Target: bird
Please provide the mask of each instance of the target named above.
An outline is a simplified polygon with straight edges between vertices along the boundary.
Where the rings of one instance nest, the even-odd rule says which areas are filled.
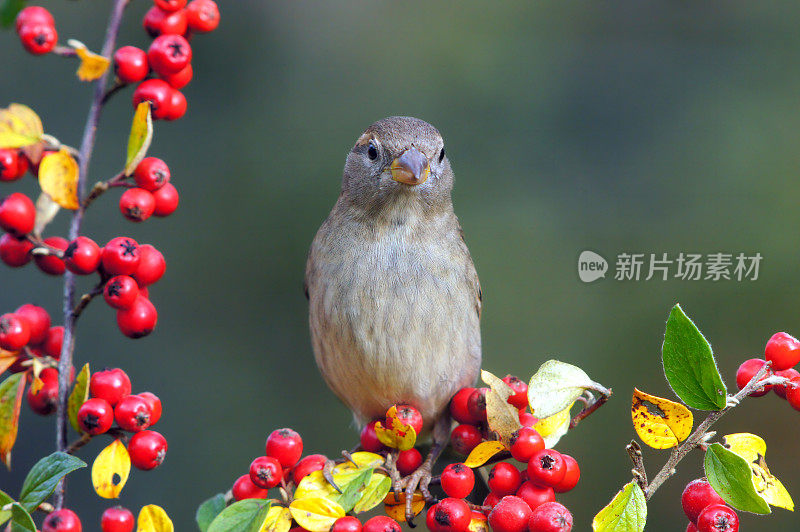
[[[358,426],[383,417],[393,404],[410,404],[420,411],[424,424],[423,435],[432,437],[431,451],[424,463],[405,486],[408,494],[418,487],[427,488],[431,467],[449,438],[451,424],[447,403],[460,388],[473,385],[481,368],[481,326],[482,294],[479,280],[450,196],[455,179],[442,136],[434,126],[416,117],[392,116],[373,123],[359,137],[346,158],[339,197],[312,241],[306,265],[305,292],[309,302],[309,325],[316,364],[329,387],[353,413]]]

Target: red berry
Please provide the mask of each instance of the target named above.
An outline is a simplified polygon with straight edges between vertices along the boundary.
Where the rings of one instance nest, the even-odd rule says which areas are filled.
[[[100,264],[101,258],[101,250],[95,242],[87,237],[80,236],[70,242],[67,248],[64,252],[64,261],[67,269],[76,274],[81,275],[87,275],[97,270]]]
[[[170,34],[164,34],[154,39],[149,48],[147,56],[150,66],[157,74],[162,75],[174,74],[181,71],[190,63],[192,56],[192,49],[188,42],[182,35]]]
[[[42,526],[42,532],[82,532],[82,526],[79,518],[72,510],[66,509],[62,509],[51,512],[44,520]]]
[[[362,525],[360,521],[355,517],[351,516],[346,516],[340,518],[336,520],[330,530],[330,532],[362,532]]]
[[[180,10],[173,12],[167,12],[161,9],[157,6],[153,6],[148,10],[143,19],[143,27],[151,37],[156,37],[162,34],[168,35],[170,34],[183,35],[187,29],[187,14],[186,10]]]
[[[737,385],[740,390],[744,388],[761,368],[766,364],[766,361],[762,359],[754,359],[756,358],[747,360],[740,365],[736,374],[736,379]],[[759,390],[758,388],[749,395],[755,397],[763,396],[769,392],[773,385],[769,385]],[[762,379],[767,377],[770,373],[766,373]]]
[[[703,509],[697,520],[697,528],[698,532],[738,532],[739,528],[739,521],[738,516],[734,510],[724,504],[712,504]]]
[[[130,395],[131,391],[131,382],[128,376],[124,370],[118,368],[114,368],[97,372],[91,375],[89,385],[89,392],[91,397],[104,399],[113,407],[117,405],[121,400]]]
[[[11,194],[0,201],[0,228],[15,235],[20,236],[30,233],[34,227],[36,211],[33,202],[24,194],[16,192]]]
[[[471,520],[471,511],[465,500],[458,498],[451,498],[449,497],[442,500],[430,508],[426,516],[426,524],[429,531],[434,532],[465,532],[467,529]]]
[[[114,412],[113,408],[106,400],[98,398],[93,398],[84,402],[79,409],[77,415],[78,424],[84,432],[93,435],[103,434],[109,430],[114,420]]]
[[[303,445],[302,439],[298,433],[289,428],[282,428],[272,432],[267,439],[266,444],[266,455],[277,458],[282,467],[287,468],[293,467],[298,461],[302,455]]]
[[[0,181],[14,181],[20,178],[24,175],[28,167],[27,160],[17,149],[0,149]]]
[[[165,217],[170,215],[177,209],[179,202],[179,195],[176,189],[170,182],[152,193],[155,200],[155,204],[154,215],[158,217]]]
[[[528,407],[527,384],[523,381],[516,377],[511,375],[508,375],[502,379],[514,391],[513,395],[509,396],[507,402],[519,409]]]
[[[571,514],[568,509],[559,503],[555,502],[548,502],[541,505],[533,511],[529,523],[529,528],[530,532],[568,532],[572,530],[573,519]]]
[[[30,333],[29,343],[34,346],[42,344],[47,338],[47,334],[51,324],[51,319],[48,313],[44,308],[30,304],[26,304],[21,306],[14,312],[17,316],[27,320]]]
[[[713,489],[706,479],[697,479],[688,483],[683,492],[681,498],[682,507],[686,515],[691,522],[696,523],[699,515],[703,509],[712,504],[724,504],[723,500]]]
[[[800,411],[800,376],[792,379],[786,387],[786,398],[790,405],[796,410]]]
[[[38,389],[34,391],[34,382],[27,390],[26,398],[30,408],[36,413],[40,415],[47,415],[55,411],[57,403],[58,389],[58,371],[53,368],[44,368],[39,375],[41,385]]]
[[[566,464],[561,454],[552,449],[545,449],[536,453],[529,461],[527,470],[529,479],[533,482],[540,485],[553,487],[559,484],[564,478],[566,474]]]
[[[133,465],[140,470],[150,470],[160,465],[164,460],[168,447],[166,439],[158,432],[150,430],[144,430],[133,435],[128,444],[128,451]]]
[[[10,351],[18,351],[28,344],[31,336],[31,332],[29,323],[27,319],[12,313],[8,313],[0,316],[0,348]]]
[[[211,0],[194,0],[186,7],[186,14],[188,26],[192,31],[199,33],[204,33],[213,31],[219,26],[220,16],[217,4]]]
[[[379,421],[375,420],[365,425],[360,434],[360,440],[361,448],[365,451],[377,453],[384,449],[384,445],[380,441],[377,436],[375,429],[375,424]]]
[[[152,194],[146,190],[139,188],[130,188],[124,192],[120,198],[119,204],[119,208],[122,214],[129,220],[135,222],[141,222],[146,220],[152,215],[155,208],[155,200]]]
[[[22,27],[26,25],[41,24],[53,26],[56,24],[52,15],[46,8],[38,6],[29,6],[21,10],[16,17],[16,31],[19,32]]]
[[[30,53],[34,55],[41,55],[46,54],[53,50],[58,41],[58,35],[54,26],[40,23],[33,23],[22,26],[18,32],[20,40],[24,48]]]
[[[519,415],[520,423],[525,427],[529,427],[533,428],[536,423],[538,422],[538,418],[531,414],[526,412],[521,412]]]
[[[473,490],[475,481],[473,471],[463,463],[454,463],[446,466],[440,477],[442,489],[448,496],[456,498],[466,498]]]
[[[415,447],[407,450],[399,452],[396,464],[397,468],[401,475],[406,476],[413,473],[422,465],[423,459],[421,454]]]
[[[186,6],[187,0],[154,0],[155,5],[161,9],[166,12],[173,12],[182,9]]]
[[[544,449],[545,444],[543,439],[535,429],[528,427],[523,427],[513,433],[510,442],[510,451],[512,455],[516,460],[527,463],[534,454]]]
[[[789,369],[775,372],[775,375],[789,379],[790,381],[796,378],[800,378],[800,372],[792,368]],[[780,398],[786,399],[786,386],[782,385],[774,385],[773,390]]]
[[[42,346],[45,354],[57,360],[60,359],[62,348],[64,332],[64,326],[56,326],[49,328],[46,339]]]
[[[136,270],[132,275],[140,287],[149,286],[157,282],[164,275],[166,268],[166,263],[162,254],[153,246],[148,244],[144,244],[139,247],[141,259]]]
[[[156,326],[158,317],[156,309],[150,301],[142,295],[140,290],[140,295],[128,309],[122,309],[117,311],[117,323],[120,330],[124,335],[134,339],[140,338],[148,335],[153,331]]]
[[[103,269],[108,275],[132,275],[136,270],[139,264],[140,258],[140,251],[138,243],[130,237],[116,237],[109,241],[102,250],[101,258]]]
[[[151,192],[156,191],[169,182],[170,178],[170,170],[166,163],[161,159],[154,157],[147,157],[140,162],[136,167],[134,173],[134,179],[137,186]]]
[[[137,395],[130,395],[120,400],[114,408],[114,417],[118,425],[124,430],[132,432],[139,432],[148,428],[151,424],[151,417],[152,413],[148,402]]]
[[[487,506],[491,508],[494,508],[500,500],[500,497],[490,492],[484,499],[481,506]]]
[[[175,89],[181,89],[190,83],[193,77],[193,68],[190,62],[184,69],[176,73],[161,75],[161,78],[169,84]]]
[[[697,528],[696,528],[695,524],[690,522],[688,524],[685,532],[698,532]]]
[[[263,456],[255,459],[251,464],[249,470],[250,479],[258,488],[268,489],[276,486],[280,483],[283,476],[283,471],[281,466],[277,459],[269,456]]]
[[[160,399],[154,394],[150,392],[144,392],[137,394],[138,396],[147,402],[151,412],[150,423],[151,426],[155,425],[160,419],[162,415],[162,404]]]
[[[491,491],[500,497],[515,494],[521,483],[521,476],[519,470],[508,462],[500,462],[493,467],[490,472],[488,478],[488,485]]]
[[[303,478],[315,471],[322,470],[327,460],[326,456],[319,454],[313,454],[315,455],[310,455],[303,458],[296,464],[292,470],[292,479],[297,486]]]
[[[234,483],[231,491],[234,498],[237,501],[248,499],[265,499],[268,495],[268,490],[256,486],[252,481],[249,474],[246,474],[239,477]]]
[[[396,410],[398,420],[403,424],[412,426],[417,434],[418,436],[422,430],[423,424],[423,419],[421,414],[415,407],[405,404],[399,404]],[[387,418],[385,426],[391,426],[391,424]]]
[[[362,532],[401,532],[401,528],[398,522],[387,516],[378,515],[367,520],[363,525]]]
[[[11,267],[21,267],[30,262],[31,256],[30,252],[35,246],[25,238],[18,238],[8,233],[4,233],[0,238],[0,259],[6,264]]]
[[[472,417],[468,409],[467,403],[470,395],[476,388],[466,387],[459,390],[452,398],[450,404],[450,414],[458,423],[467,424],[474,424],[478,423],[478,420]]]
[[[772,370],[779,371],[789,369],[800,363],[800,341],[785,332],[778,332],[772,336],[766,344],[765,353],[765,359],[772,362]]]
[[[113,56],[115,72],[120,81],[127,84],[137,83],[145,79],[149,72],[149,66],[146,53],[142,49],[132,46],[125,46],[118,49]]]
[[[498,504],[494,506],[488,517],[489,524],[493,532],[526,532],[528,529],[528,524],[532,513],[530,508],[521,498],[511,495],[502,498]]]
[[[135,524],[135,520],[131,511],[126,508],[119,506],[106,509],[101,517],[101,528],[102,532],[133,532]]]
[[[545,503],[555,501],[555,494],[553,488],[539,486],[529,481],[527,481],[522,483],[516,493],[516,495],[524,500],[532,510]]]
[[[468,411],[472,417],[482,423],[485,423],[487,419],[486,414],[486,394],[489,388],[478,388],[474,390],[468,399],[467,404]]]
[[[139,296],[139,287],[136,281],[132,277],[125,275],[118,275],[108,280],[104,288],[103,296],[107,304],[113,308],[118,309],[129,309],[134,303]]]
[[[170,95],[168,107],[166,113],[165,120],[172,121],[180,119],[185,115],[188,106],[186,98],[181,91],[174,89],[173,90]]]
[[[171,97],[174,90],[169,84],[160,79],[149,79],[140,83],[135,90],[133,96],[133,105],[135,109],[141,102],[147,101],[151,103],[152,117],[155,119],[163,119],[167,117],[171,109]]]
[[[54,255],[37,255],[33,256],[37,266],[42,271],[50,275],[60,276],[64,274],[66,270],[66,266],[62,258]],[[62,252],[67,249],[69,243],[65,238],[57,237],[49,237],[44,239],[44,243],[49,247]]]
[[[554,488],[555,492],[560,493],[564,493],[573,489],[577,484],[580,478],[580,469],[576,460],[571,456],[565,454],[561,454],[566,466],[566,472],[564,478]]]
[[[467,424],[463,424],[455,427],[451,433],[451,445],[456,452],[463,455],[468,455],[482,440],[482,436],[480,430],[475,426]]]

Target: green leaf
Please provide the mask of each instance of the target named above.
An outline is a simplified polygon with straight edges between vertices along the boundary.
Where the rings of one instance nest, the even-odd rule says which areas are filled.
[[[646,523],[647,513],[646,499],[642,490],[635,481],[631,481],[613,498],[611,502],[596,515],[592,523],[593,531],[598,532],[639,532],[643,531]]]
[[[153,132],[153,128],[151,112],[151,106],[149,102],[142,102],[137,107],[134,116],[128,142],[125,169],[124,174],[129,177],[134,171],[136,167],[143,159],[152,141]]]
[[[225,509],[225,500],[224,495],[220,493],[203,502],[198,508],[196,514],[196,521],[201,532],[206,532],[210,525],[217,516],[221,512]]]
[[[19,502],[29,511],[33,511],[52,494],[61,478],[73,471],[88,466],[85,462],[71,455],[61,452],[55,452],[36,463],[28,474],[23,484]]]
[[[0,508],[5,506],[14,502],[14,500],[4,492],[0,491]],[[11,510],[0,510],[0,525],[1,525],[11,518]]]
[[[25,0],[4,0],[0,6],[0,25],[5,28],[10,27],[15,20],[17,15],[21,9],[25,7]]]
[[[16,442],[21,404],[27,379],[27,372],[12,374],[0,384],[0,460],[10,469],[11,452]]]
[[[374,474],[365,488],[361,497],[355,505],[353,511],[358,513],[368,511],[381,504],[391,489],[391,480],[388,476],[380,474]]]
[[[212,522],[208,527],[207,532],[227,532],[233,530],[251,532],[257,532],[265,517],[270,507],[270,502],[262,499],[246,499],[235,503],[224,509]]]
[[[576,366],[555,360],[549,360],[543,364],[531,378],[528,387],[528,400],[532,410],[539,419],[544,418],[557,414],[570,407],[578,398],[582,396],[585,390],[594,388],[595,384],[583,370]]]
[[[72,391],[68,399],[68,414],[70,423],[77,432],[83,433],[78,424],[77,417],[78,410],[88,398],[89,391],[88,386],[90,375],[90,370],[88,362],[83,367],[79,373]]]
[[[675,394],[690,407],[705,410],[721,410],[726,407],[727,390],[717,368],[710,345],[692,321],[688,318],[679,305],[674,305],[667,322],[665,336],[662,348],[662,357],[665,375]]]
[[[328,497],[340,504],[345,512],[349,512],[361,498],[365,488],[371,479],[374,471],[371,467],[362,471],[351,480],[344,485],[338,485],[342,490],[341,494],[337,496]]]
[[[11,528],[11,532],[37,532],[37,529],[31,516],[27,510],[21,505],[16,502],[12,504],[11,511],[12,515]]]
[[[770,514],[771,510],[768,504],[757,492],[753,483],[750,465],[745,459],[717,443],[713,443],[706,451],[704,462],[705,474],[714,490],[731,506],[739,510],[760,514]]]

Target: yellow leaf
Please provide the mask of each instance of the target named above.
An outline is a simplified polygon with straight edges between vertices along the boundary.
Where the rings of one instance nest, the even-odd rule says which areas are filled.
[[[127,147],[127,154],[124,174],[129,177],[134,171],[136,167],[144,158],[151,143],[153,134],[153,128],[151,110],[151,106],[149,102],[145,101],[140,103],[137,107],[133,119]]]
[[[326,498],[334,494],[338,493],[325,479],[322,471],[318,470],[313,472],[302,479],[295,491],[294,495],[294,499],[315,498],[313,497]]]
[[[376,435],[381,442],[388,447],[397,449],[403,451],[413,448],[416,441],[416,433],[414,429],[411,425],[404,424],[397,416],[397,407],[393,406],[387,411],[386,420],[390,423],[390,427],[385,427],[383,422],[378,421],[375,425]]]
[[[378,454],[369,452],[362,452],[354,452],[350,455],[351,461],[344,462],[334,467],[334,472],[343,472],[347,470],[361,470],[381,466],[385,463],[385,458]]]
[[[507,450],[506,446],[500,441],[486,441],[477,445],[470,453],[464,463],[467,467],[474,468],[478,467],[482,465],[495,455],[500,452]]]
[[[568,432],[571,419],[570,412],[571,406],[558,413],[548,417],[540,419],[534,424],[533,428],[541,435],[545,442],[546,448],[554,448],[562,436]]]
[[[42,160],[39,167],[39,181],[42,191],[49,195],[58,205],[67,209],[75,210],[79,207],[77,193],[77,185],[79,174],[79,168],[77,163],[67,150],[63,149],[57,152],[47,154]]]
[[[374,474],[364,488],[361,498],[355,503],[353,511],[357,513],[368,511],[380,504],[384,499],[391,488],[391,480],[388,476],[380,474]]]
[[[296,499],[290,504],[290,512],[295,521],[302,527],[311,532],[327,532],[337,519],[345,515],[344,509],[338,504],[325,498],[317,497],[308,497],[310,498]]]
[[[4,372],[16,362],[20,355],[20,351],[8,351],[0,348],[0,375]]]
[[[40,236],[45,228],[54,218],[60,210],[60,206],[52,200],[50,196],[43,192],[42,191],[37,199],[35,206],[36,206],[36,214],[35,219],[34,234]]]
[[[38,116],[33,110],[26,106],[21,104],[11,103],[8,108],[0,109],[0,148],[21,148],[39,143],[43,134],[43,129],[41,121]]]
[[[27,373],[18,373],[10,376],[0,384],[0,458],[8,469],[10,469],[11,459],[11,450],[13,449],[17,436],[20,410],[22,398],[24,394],[27,377]]]
[[[89,396],[89,390],[88,386],[91,374],[89,363],[86,363],[78,374],[74,387],[68,398],[68,418],[73,427],[77,432],[82,433],[81,427],[79,426],[77,418],[77,412]]]
[[[675,447],[690,435],[693,424],[693,415],[685,405],[676,402],[645,393],[635,388],[633,394],[631,412],[633,424],[637,433],[644,443],[655,449],[665,449]]]
[[[396,498],[395,492],[389,492],[384,499],[384,510],[387,515],[399,522],[405,522],[405,504],[406,498],[404,492],[399,493]],[[420,491],[416,491],[412,497],[412,511],[415,516],[422,512],[425,506],[425,501]]]
[[[165,511],[159,506],[151,504],[143,507],[140,511],[137,522],[137,532],[174,532],[174,526],[172,522]]]
[[[490,532],[487,519],[482,513],[480,517],[477,517],[475,512],[472,513],[472,518],[469,524],[468,529],[469,532]]]
[[[258,532],[287,532],[290,530],[292,517],[289,509],[281,506],[272,506],[269,510],[264,521],[261,525]]]
[[[112,443],[102,450],[93,463],[91,475],[94,488],[96,492],[100,497],[109,499],[118,497],[124,486],[130,473],[131,462],[126,446],[117,438]],[[142,515],[140,512],[140,528]]]
[[[77,55],[81,61],[77,74],[80,81],[93,81],[99,79],[106,71],[110,65],[110,60],[102,56],[89,51],[87,47],[79,41],[71,39],[67,43],[73,47]]]
[[[481,378],[486,384],[490,386],[490,390],[486,394],[486,410],[489,429],[497,434],[502,442],[509,447],[512,434],[516,431],[523,427],[519,420],[518,410],[512,405],[507,402],[508,397],[514,393],[512,389],[503,381],[488,371],[481,370]]]
[[[781,482],[770,472],[765,460],[766,444],[762,438],[754,434],[746,433],[739,433],[723,436],[723,442],[731,451],[745,459],[750,465],[754,487],[759,495],[770,505],[794,511],[794,504],[792,498]]]

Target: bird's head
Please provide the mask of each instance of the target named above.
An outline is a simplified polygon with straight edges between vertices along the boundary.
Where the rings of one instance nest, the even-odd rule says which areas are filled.
[[[453,183],[453,176],[440,133],[433,126],[422,120],[411,117],[389,117],[370,125],[359,138],[348,155],[345,166],[342,187],[342,196],[356,207],[373,211],[405,205],[414,208],[433,210],[451,205],[450,193]]]

